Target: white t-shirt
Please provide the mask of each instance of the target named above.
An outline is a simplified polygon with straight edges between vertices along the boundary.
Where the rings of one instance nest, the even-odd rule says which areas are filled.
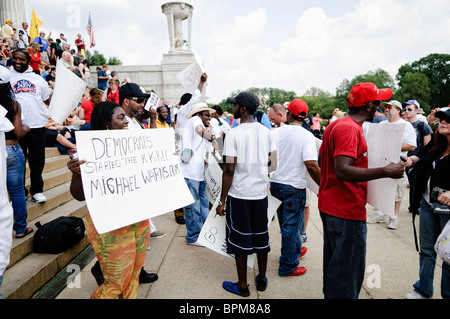
[[[286,125],[272,131],[273,139],[276,145],[278,158],[278,167],[276,171],[271,174],[271,181],[282,184],[286,184],[298,189],[305,189],[307,185],[305,177],[307,170],[304,161],[318,161],[318,154],[314,135],[309,132],[301,126],[293,125]]]
[[[20,103],[23,117],[23,122],[33,129],[45,127],[48,120],[48,106],[43,102],[49,99],[50,95],[48,84],[42,77],[32,72],[32,68],[30,67],[23,73],[19,73],[12,69],[10,76],[10,83],[16,100]]]
[[[193,155],[189,163],[187,165],[180,160],[181,165],[181,169],[184,177],[190,179],[198,181],[204,181],[205,173],[205,143],[209,143],[195,132],[195,128],[199,126],[204,127],[202,120],[196,115],[188,120],[185,125],[181,139],[180,158],[181,158],[184,149],[189,149],[193,151]]]
[[[177,130],[181,135],[188,121],[188,119],[186,119],[186,115],[191,111],[192,106],[200,102],[202,97],[200,90],[196,89],[193,94],[191,100],[186,104],[180,107],[177,112]]]
[[[128,124],[128,129],[130,130],[143,129],[143,128],[135,118],[131,118],[127,116],[125,116],[129,123]]]
[[[210,120],[211,125],[213,128],[214,135],[218,138],[218,137],[222,136],[222,133],[226,134],[230,129],[231,129],[229,124],[223,119],[219,117],[215,117],[217,118],[211,118],[211,122]]]
[[[379,125],[400,125],[405,124],[402,142],[402,144],[406,143],[407,144],[417,147],[416,137],[416,133],[414,128],[411,123],[408,122],[402,119],[399,120],[395,122],[384,121],[379,123]],[[407,157],[407,152],[401,152],[401,156]]]
[[[228,194],[233,197],[241,199],[254,200],[264,199],[267,195],[268,181],[268,171],[269,153],[276,151],[276,146],[272,138],[271,132],[264,126],[257,122],[252,123],[244,123],[230,130],[226,136],[223,155],[229,157],[236,157],[237,161],[232,184]]]
[[[18,32],[18,34],[16,37],[16,38],[18,42],[18,47],[22,49],[26,49],[28,47],[29,43],[29,39],[28,35],[26,31],[22,29],[21,28]],[[21,36],[24,41],[23,43],[19,36],[20,34]]]

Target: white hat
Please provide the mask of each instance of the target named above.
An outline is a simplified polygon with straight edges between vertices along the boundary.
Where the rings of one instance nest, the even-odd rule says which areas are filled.
[[[400,109],[401,110],[403,110],[402,104],[399,101],[393,100],[389,102],[384,102],[379,106],[384,107],[387,105],[392,105]]]
[[[217,112],[213,109],[209,108],[207,104],[203,102],[196,104],[192,107],[190,112],[186,115],[186,119],[190,119],[196,114],[200,112],[207,111],[209,111],[211,114]]]
[[[6,68],[2,66],[0,66],[0,84],[3,84],[9,82],[10,78],[10,71]]]

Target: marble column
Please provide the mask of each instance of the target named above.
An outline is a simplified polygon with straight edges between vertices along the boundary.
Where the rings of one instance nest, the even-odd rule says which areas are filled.
[[[169,35],[169,39],[170,47],[169,52],[170,54],[177,53],[183,53],[187,51],[191,52],[191,39],[192,21],[193,7],[187,3],[179,2],[170,2],[162,5],[162,11],[167,17]],[[184,40],[182,22],[188,18],[188,40],[185,39]]]
[[[13,27],[19,30],[22,26],[22,22],[28,22],[30,25],[30,21],[27,21],[24,0],[0,0],[0,24],[2,27],[5,23],[5,20],[9,19],[13,21]]]

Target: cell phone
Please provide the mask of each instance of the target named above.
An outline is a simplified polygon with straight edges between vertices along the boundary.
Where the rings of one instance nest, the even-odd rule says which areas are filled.
[[[407,160],[405,158],[401,157],[400,158],[403,162],[407,162]]]
[[[71,160],[78,159],[78,153],[73,153],[75,154],[70,155],[70,157],[69,157]]]

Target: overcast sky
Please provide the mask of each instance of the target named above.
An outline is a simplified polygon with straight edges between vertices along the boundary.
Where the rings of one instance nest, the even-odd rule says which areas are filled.
[[[243,90],[253,87],[274,87],[295,92],[300,95],[312,87],[318,87],[333,94],[343,79],[351,79],[357,75],[379,68],[386,70],[394,77],[401,65],[415,61],[432,53],[450,53],[450,6],[448,0],[240,0],[188,0],[194,8],[192,38],[192,49],[195,54],[202,57],[209,77],[208,95],[211,103],[219,102],[235,90]],[[40,30],[53,31],[54,36],[64,33],[73,47],[77,33],[82,33],[89,40],[85,31],[90,11],[92,16],[98,49],[107,58],[114,56],[120,58],[124,65],[142,65],[161,64],[162,55],[169,52],[169,40],[166,16],[162,13],[161,5],[171,1],[153,0],[72,0],[25,0],[28,21],[33,8],[41,20],[45,22]]]

